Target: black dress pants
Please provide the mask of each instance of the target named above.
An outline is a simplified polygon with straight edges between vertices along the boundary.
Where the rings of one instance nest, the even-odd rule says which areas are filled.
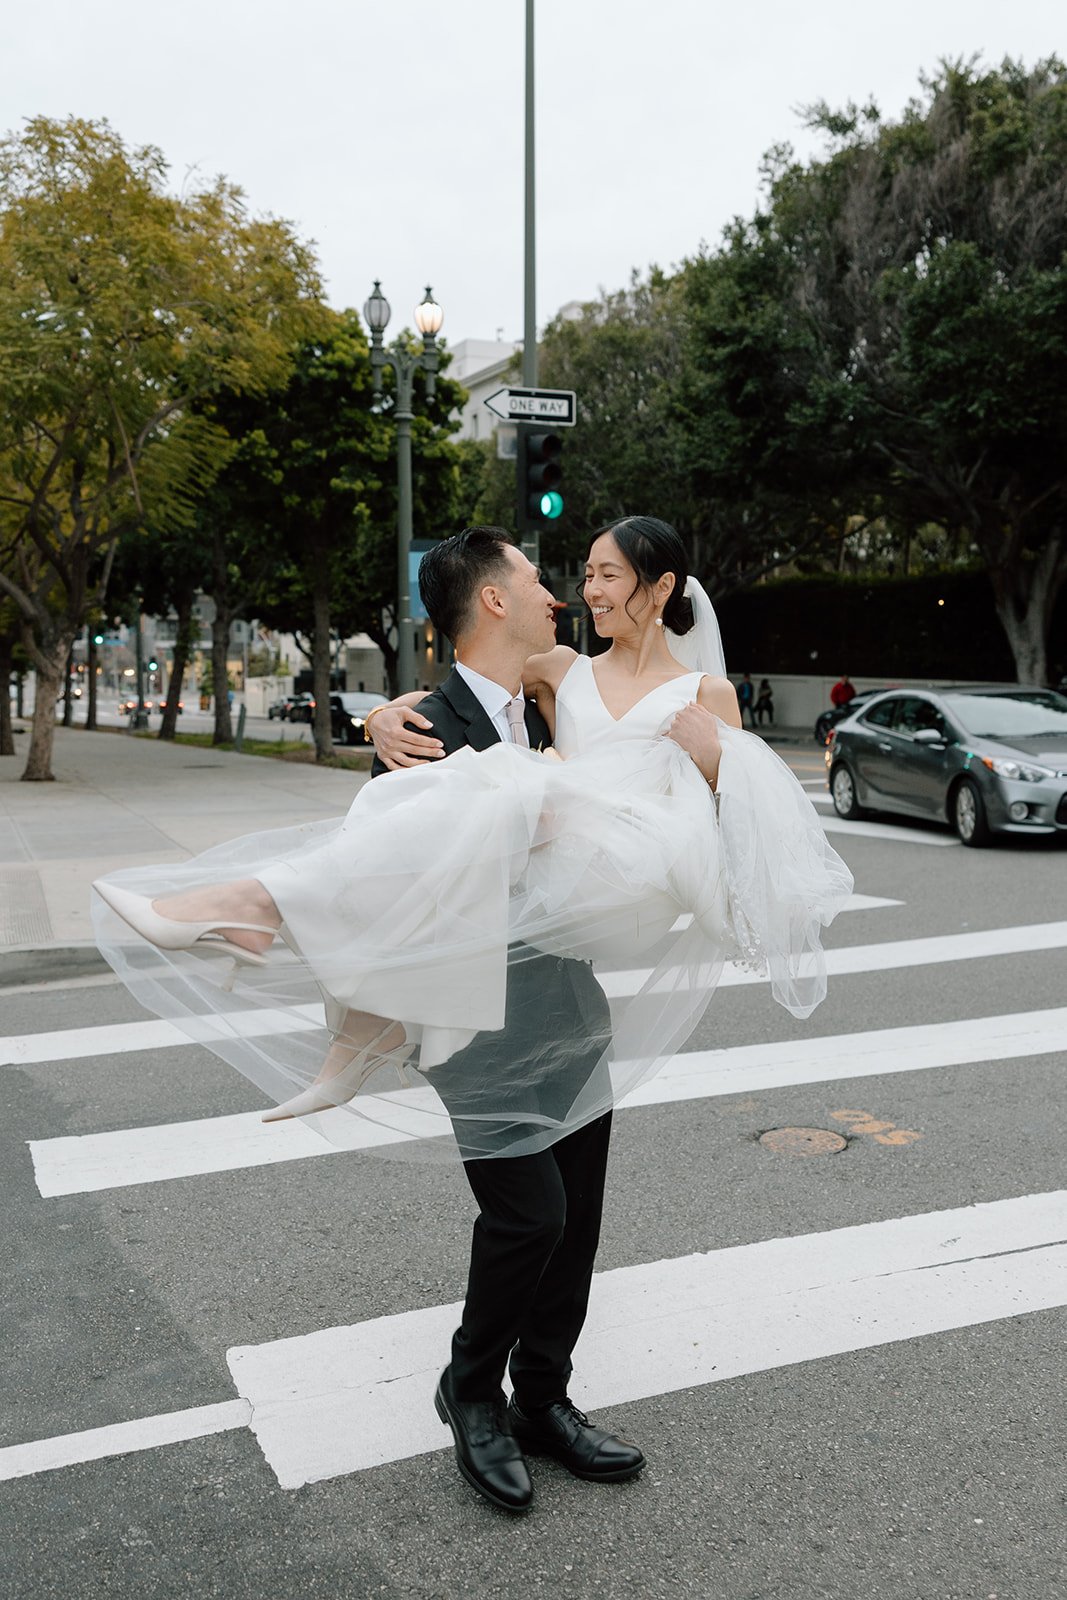
[[[508,1363],[518,1402],[535,1407],[565,1395],[573,1348],[585,1318],[601,1219],[612,1104],[608,1058],[611,1022],[607,1001],[588,964],[517,949],[508,974],[505,1026],[499,1031],[480,1034],[469,1046],[433,1070],[430,1078],[451,1115],[467,1176],[481,1212],[474,1225],[467,1293],[462,1322],[454,1337],[451,1370],[457,1399],[487,1399],[498,1393]],[[586,1114],[589,1120],[545,1149],[537,1149],[547,1126]],[[485,1116],[487,1106],[501,1108],[503,1083],[515,1084],[506,1120]],[[498,1157],[493,1150],[521,1145],[524,1129],[536,1153]]]
[[[565,1395],[572,1368],[570,1357],[585,1319],[599,1235],[612,1118],[609,1112],[536,1155],[465,1162],[465,1171],[481,1210],[474,1226],[468,1287],[462,1322],[453,1339],[451,1368],[456,1397],[463,1400],[488,1399],[498,1392],[510,1356],[510,1374],[517,1401],[523,1407],[543,1406]]]

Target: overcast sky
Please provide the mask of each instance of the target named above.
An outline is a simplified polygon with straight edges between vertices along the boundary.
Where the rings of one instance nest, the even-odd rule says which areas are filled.
[[[52,0],[47,7],[5,7],[0,128],[11,131],[30,115],[106,117],[128,142],[160,145],[178,188],[191,167],[207,177],[223,172],[245,190],[252,210],[286,217],[317,245],[332,304],[361,306],[375,276],[404,322],[428,281],[446,310],[445,337],[519,337],[522,329],[523,0],[187,0],[155,7],[142,0]],[[538,76],[538,313],[541,324],[563,303],[623,285],[633,267],[668,266],[718,236],[733,214],[750,212],[757,198],[759,157],[773,143],[790,140],[802,153],[818,148],[803,128],[797,109],[820,98],[836,105],[873,96],[885,114],[897,114],[940,58],[980,54],[995,64],[1007,53],[1028,63],[1067,49],[1064,0],[896,0],[892,7],[847,0],[536,0]]]

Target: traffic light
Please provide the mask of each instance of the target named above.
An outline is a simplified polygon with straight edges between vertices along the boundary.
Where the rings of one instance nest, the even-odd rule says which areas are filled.
[[[538,528],[559,518],[565,508],[561,490],[563,441],[558,433],[529,430],[519,426],[517,470],[520,527],[524,530]]]
[[[93,635],[93,641],[95,645],[99,646],[104,643],[104,635],[101,633],[97,633]]]
[[[149,672],[154,673],[158,670],[158,663],[157,659],[153,658],[148,661],[148,668]]]

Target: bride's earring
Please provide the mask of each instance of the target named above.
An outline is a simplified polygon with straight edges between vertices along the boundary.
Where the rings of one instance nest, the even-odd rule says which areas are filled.
[[[657,616],[654,620],[655,625],[661,627],[663,626],[663,621],[661,617]]]

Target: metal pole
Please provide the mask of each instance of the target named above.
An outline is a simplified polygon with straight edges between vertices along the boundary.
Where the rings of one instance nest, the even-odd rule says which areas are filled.
[[[524,267],[524,343],[522,373],[524,387],[535,387],[537,382],[536,264],[535,237],[535,148],[534,100],[534,0],[526,0],[525,17],[525,244]]]
[[[408,408],[396,411],[398,468],[398,544],[397,693],[406,693],[416,687],[415,657],[410,596],[410,553],[413,531],[413,508],[411,430],[412,413]],[[406,397],[410,406],[410,393]]]

